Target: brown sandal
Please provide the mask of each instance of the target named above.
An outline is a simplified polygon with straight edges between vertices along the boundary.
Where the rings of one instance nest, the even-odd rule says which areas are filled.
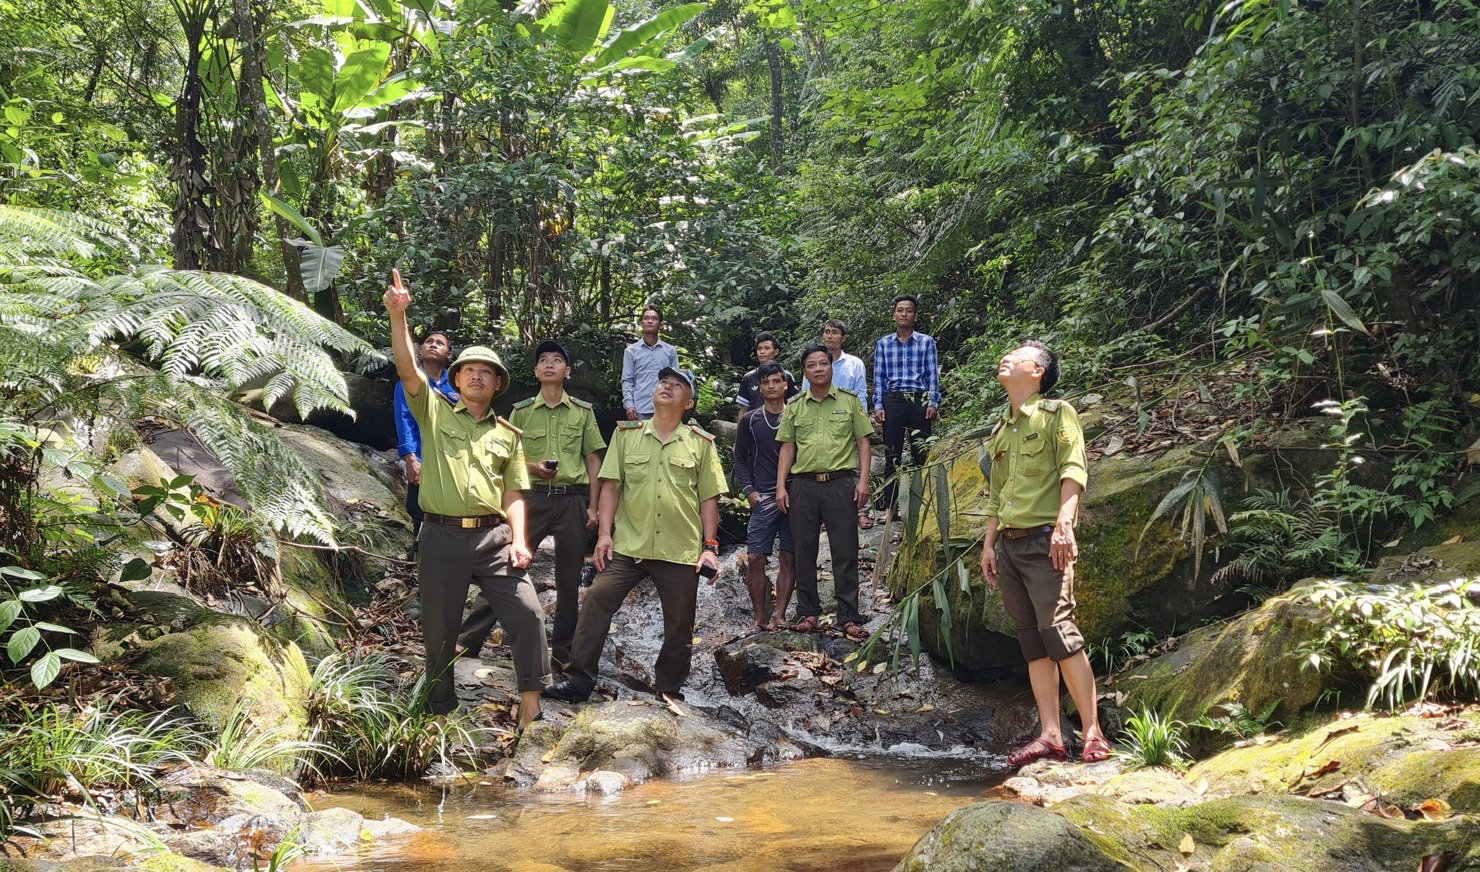
[[[791,626],[791,631],[802,633],[807,633],[816,632],[820,626],[820,622],[817,616],[805,616],[796,624]]]
[[[1063,761],[1067,759],[1067,752],[1065,746],[1061,744],[1054,744],[1040,737],[1010,753],[1007,757],[1007,764],[1015,770],[1041,759],[1048,759],[1058,761]]]
[[[1088,763],[1095,763],[1102,762],[1110,758],[1112,751],[1110,744],[1103,736],[1097,736],[1085,740],[1081,754],[1081,762]]]
[[[846,638],[855,641],[865,641],[871,634],[864,627],[854,622],[849,622],[843,625],[843,632]]]

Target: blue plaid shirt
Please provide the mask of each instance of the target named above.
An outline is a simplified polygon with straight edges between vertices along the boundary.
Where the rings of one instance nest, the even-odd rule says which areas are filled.
[[[898,392],[928,392],[928,407],[939,408],[940,398],[939,368],[936,343],[931,336],[914,331],[908,341],[901,342],[896,332],[882,337],[876,343],[874,365],[874,410],[884,410],[884,394]]]

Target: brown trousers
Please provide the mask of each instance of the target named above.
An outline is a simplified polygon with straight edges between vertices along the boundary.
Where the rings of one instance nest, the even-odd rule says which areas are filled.
[[[838,625],[865,622],[858,609],[858,561],[859,543],[858,510],[854,498],[857,476],[846,476],[819,483],[803,474],[797,474],[787,483],[790,502],[789,515],[796,556],[797,617],[819,616],[822,612],[818,587],[818,564],[821,530],[825,525],[829,537]]]
[[[436,714],[451,712],[458,704],[452,671],[455,637],[461,623],[469,585],[477,585],[497,620],[503,625],[511,647],[519,691],[541,691],[549,678],[549,658],[545,640],[543,613],[533,587],[523,570],[513,568],[508,561],[510,530],[507,524],[483,529],[462,529],[424,522],[420,532],[418,554],[418,578],[427,678],[431,685],[427,707]]]
[[[1001,535],[996,543],[999,584],[1005,609],[1014,622],[1023,654],[1028,661],[1050,658],[1056,662],[1066,659],[1085,647],[1082,635],[1074,621],[1073,572],[1054,569],[1050,553],[1050,534],[1046,532],[1014,540]]]
[[[690,670],[697,602],[698,575],[695,565],[648,559],[640,560],[616,553],[605,570],[598,573],[582,604],[572,647],[571,663],[565,674],[574,686],[585,693],[594,688],[599,672],[599,663],[612,620],[629,592],[645,579],[652,578],[659,596],[663,614],[664,635],[654,673],[654,693],[679,695]]]
[[[585,523],[589,500],[588,486],[578,485],[566,494],[551,495],[535,488],[525,492],[526,530],[530,551],[536,551],[547,536],[555,537],[555,580],[557,599],[553,630],[550,639],[551,656],[557,663],[564,664],[570,660],[570,650],[577,622],[580,579],[584,562],[587,533]],[[463,623],[457,642],[462,648],[476,652],[482,648],[493,628],[495,621],[493,609],[480,597]]]

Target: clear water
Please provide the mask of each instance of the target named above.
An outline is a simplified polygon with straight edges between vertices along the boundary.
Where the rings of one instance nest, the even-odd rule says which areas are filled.
[[[389,815],[429,828],[413,838],[370,846],[357,858],[295,863],[292,872],[540,872],[604,870],[761,872],[819,870],[866,872],[891,870],[918,839],[947,813],[978,801],[1005,776],[991,758],[973,755],[957,757],[813,758],[768,769],[711,773],[685,780],[653,781],[611,798],[519,791],[494,783],[469,782],[445,787],[388,787],[316,794],[310,798],[318,809],[342,805],[374,819]]]

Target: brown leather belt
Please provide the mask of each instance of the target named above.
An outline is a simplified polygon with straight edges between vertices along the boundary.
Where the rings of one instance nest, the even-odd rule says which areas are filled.
[[[808,472],[796,473],[793,477],[815,482],[824,483],[833,480],[851,476],[857,476],[858,473],[856,469],[845,469],[819,473]]]
[[[1049,524],[1030,528],[1010,528],[1001,530],[1001,535],[1007,539],[1012,540],[1019,540],[1050,533],[1054,530],[1054,525]]]
[[[505,523],[505,518],[498,515],[468,516],[448,516],[429,512],[424,512],[424,521],[444,526],[466,529],[475,529],[496,527]]]

